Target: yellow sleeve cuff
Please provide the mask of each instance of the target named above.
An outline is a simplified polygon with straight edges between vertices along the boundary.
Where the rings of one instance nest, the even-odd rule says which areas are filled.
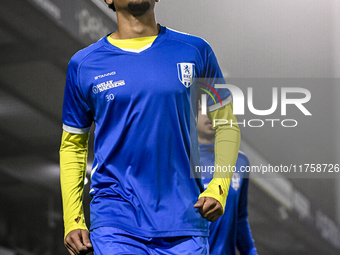
[[[223,214],[225,209],[228,192],[230,184],[231,178],[213,178],[208,185],[207,189],[202,193],[200,194],[199,198],[204,197],[211,197],[215,199],[221,204],[223,209]],[[221,186],[222,194],[220,194],[220,193],[220,188]]]

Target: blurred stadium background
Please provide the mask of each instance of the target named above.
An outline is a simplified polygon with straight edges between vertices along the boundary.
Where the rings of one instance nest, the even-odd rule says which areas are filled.
[[[58,155],[61,133],[61,111],[66,70],[69,59],[75,52],[117,28],[115,14],[108,9],[102,0],[20,0],[14,1],[2,0],[0,4],[0,209],[0,255],[27,254],[68,254],[63,245],[63,228],[59,178]],[[157,21],[163,25],[205,38],[214,49],[224,73],[234,84],[244,89],[249,86],[254,88],[254,106],[259,109],[268,109],[271,104],[271,91],[272,87],[293,86],[305,87],[312,93],[312,99],[306,105],[313,115],[304,117],[298,109],[288,108],[290,114],[287,118],[294,118],[300,123],[296,128],[289,128],[264,126],[260,128],[241,127],[242,135],[241,149],[248,154],[252,165],[264,164],[279,165],[323,163],[332,164],[339,163],[340,147],[340,113],[339,109],[340,83],[340,0],[244,0],[234,1],[216,0],[212,1],[194,0],[162,0],[156,7]],[[277,173],[270,178],[252,178],[249,190],[249,219],[256,247],[260,255],[287,254],[340,254],[340,173],[319,178],[288,178]],[[90,185],[86,185],[85,204],[90,203],[87,194]],[[245,119],[255,118],[250,113],[246,113]],[[91,150],[89,158],[89,169],[93,158]],[[88,206],[85,210],[88,219]]]

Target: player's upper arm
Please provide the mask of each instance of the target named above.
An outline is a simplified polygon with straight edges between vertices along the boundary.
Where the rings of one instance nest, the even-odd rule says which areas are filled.
[[[209,119],[213,122],[212,128],[216,130],[219,126],[226,126],[233,129],[234,130],[240,132],[239,129],[236,116],[233,113],[233,105],[231,101],[232,100],[228,98],[224,101],[227,103],[220,107],[216,107],[215,105],[209,107],[208,110],[208,115]]]

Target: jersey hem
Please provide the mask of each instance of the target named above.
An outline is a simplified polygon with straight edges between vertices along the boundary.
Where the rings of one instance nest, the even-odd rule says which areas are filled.
[[[209,235],[209,230],[203,231],[205,230],[201,230],[193,229],[186,230],[180,229],[182,230],[161,231],[149,231],[141,230],[143,231],[138,231],[138,229],[129,227],[129,226],[123,224],[119,224],[115,223],[114,225],[111,221],[105,221],[103,222],[102,222],[91,225],[90,230],[91,231],[97,228],[102,227],[115,227],[131,233],[145,237],[156,238],[174,237],[181,236],[199,236],[208,237]]]

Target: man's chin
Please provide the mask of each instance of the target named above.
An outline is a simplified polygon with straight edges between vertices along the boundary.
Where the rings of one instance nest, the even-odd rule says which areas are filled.
[[[140,16],[144,14],[149,10],[151,6],[149,2],[150,1],[143,1],[141,2],[137,2],[139,3],[134,2],[130,2],[128,5],[128,9],[130,13],[134,16]]]

